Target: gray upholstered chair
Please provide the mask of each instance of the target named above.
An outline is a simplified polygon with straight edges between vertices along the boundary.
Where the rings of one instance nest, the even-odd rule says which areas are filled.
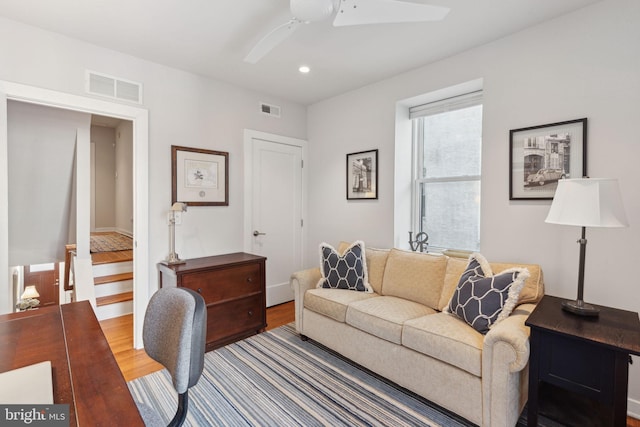
[[[171,375],[174,387],[178,393],[178,410],[168,426],[181,426],[185,419],[188,409],[188,389],[197,383],[203,371],[205,347],[207,315],[205,303],[201,295],[189,289],[183,288],[161,288],[151,297],[146,311],[143,328],[143,341],[146,352],[152,358],[165,366]],[[148,406],[139,404],[139,410],[147,426],[161,426],[163,422],[158,413]]]

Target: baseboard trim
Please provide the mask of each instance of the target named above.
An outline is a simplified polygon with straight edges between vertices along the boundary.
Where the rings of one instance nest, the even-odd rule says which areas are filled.
[[[628,401],[627,410],[627,414],[628,416],[636,419],[640,419],[640,401],[629,398]]]
[[[99,232],[113,232],[118,231],[113,227],[98,227],[94,230],[92,231]]]
[[[133,237],[133,235],[132,231],[116,227],[99,227],[92,231],[99,232],[116,232],[125,235],[129,237]]]
[[[286,282],[278,284],[269,286],[266,289],[266,306],[269,307],[293,300],[294,296],[292,289],[290,287],[289,282]]]
[[[119,228],[116,228],[115,231],[119,233],[127,236],[133,238],[133,234],[132,231]]]

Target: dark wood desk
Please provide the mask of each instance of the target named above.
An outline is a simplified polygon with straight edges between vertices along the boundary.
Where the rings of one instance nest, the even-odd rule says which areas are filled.
[[[51,306],[24,312],[0,315],[0,373],[45,361],[51,361],[54,399],[56,404],[69,404],[70,426],[112,426],[117,425],[140,426],[144,424],[90,304],[86,301],[56,306]]]
[[[537,425],[538,411],[567,425],[612,426],[626,427],[628,371],[630,354],[640,355],[640,323],[638,313],[601,306],[599,317],[583,317],[562,311],[561,304],[563,299],[545,295],[524,324],[531,327],[530,349],[528,417],[528,425],[533,426]]]

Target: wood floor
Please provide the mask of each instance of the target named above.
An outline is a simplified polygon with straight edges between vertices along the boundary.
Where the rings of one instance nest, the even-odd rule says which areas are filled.
[[[133,325],[133,315],[127,315],[122,317],[101,321],[100,323],[114,355],[126,381],[129,381],[156,371],[162,369],[162,366],[147,356],[144,350],[137,350],[133,349],[133,341],[132,337]],[[267,330],[273,329],[291,322],[295,321],[294,308],[294,302],[288,302],[267,309]],[[627,418],[627,427],[640,427],[640,420],[632,418]]]
[[[103,331],[113,353],[126,381],[129,381],[156,371],[162,369],[162,366],[150,358],[143,349],[137,350],[133,348],[133,315],[126,315],[120,317],[104,320],[100,322]],[[294,321],[295,319],[293,302],[288,302],[267,309],[267,330],[275,328]]]
[[[100,264],[121,262],[124,261],[133,261],[133,250],[123,250],[125,251],[106,252],[92,253],[91,255],[92,261],[94,265]]]

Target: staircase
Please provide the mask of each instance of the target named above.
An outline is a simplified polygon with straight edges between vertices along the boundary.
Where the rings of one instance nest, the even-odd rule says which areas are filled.
[[[93,271],[96,301],[96,315],[100,321],[133,313],[133,251],[120,251],[118,252],[112,252],[92,254]]]

